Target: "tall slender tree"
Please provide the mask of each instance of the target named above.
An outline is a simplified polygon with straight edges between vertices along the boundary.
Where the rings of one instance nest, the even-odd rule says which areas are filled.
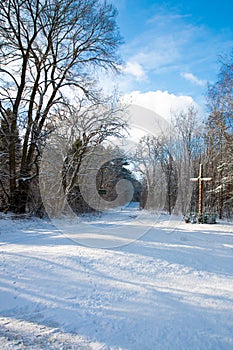
[[[175,132],[171,135],[170,146],[171,152],[175,158],[178,175],[178,179],[179,195],[177,201],[177,209],[184,214],[190,209],[190,198],[187,193],[191,193],[190,179],[193,175],[193,172],[197,172],[199,168],[199,163],[204,150],[202,137],[203,137],[202,129],[197,110],[192,104],[188,108],[172,115],[172,124]],[[192,209],[195,209],[195,202],[197,202],[194,191],[193,195],[194,203],[191,204]]]

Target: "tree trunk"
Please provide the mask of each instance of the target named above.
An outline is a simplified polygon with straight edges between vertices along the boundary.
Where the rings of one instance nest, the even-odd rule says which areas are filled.
[[[29,186],[28,182],[21,180],[20,179],[17,189],[15,190],[14,197],[14,209],[13,211],[18,214],[25,214],[27,209],[27,203],[29,190]]]
[[[9,142],[8,147],[9,167],[9,190],[10,194],[9,196],[10,200],[9,207],[11,211],[14,211],[15,194],[16,188],[16,142],[17,127],[16,118],[14,115],[14,113],[9,110],[7,110],[6,117],[8,124],[8,136]]]

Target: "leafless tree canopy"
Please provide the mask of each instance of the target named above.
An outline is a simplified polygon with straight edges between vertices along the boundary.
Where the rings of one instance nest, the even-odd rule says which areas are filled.
[[[8,146],[9,166],[9,195],[12,209],[17,206],[16,199],[17,195],[27,196],[27,182],[37,175],[37,156],[39,155],[41,142],[46,133],[52,131],[46,129],[47,121],[55,106],[67,102],[67,97],[71,92],[82,93],[89,99],[97,99],[98,95],[95,84],[94,71],[99,67],[106,69],[117,69],[120,61],[117,55],[117,48],[121,44],[121,40],[116,23],[116,11],[113,6],[105,1],[84,0],[6,0],[0,2],[0,112],[1,118],[8,126],[12,139]],[[21,127],[22,148],[20,157],[19,174],[17,176],[16,155],[16,136],[18,127]]]

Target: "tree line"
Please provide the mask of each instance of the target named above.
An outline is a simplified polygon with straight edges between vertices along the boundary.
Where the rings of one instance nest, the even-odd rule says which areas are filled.
[[[98,86],[98,73],[113,70],[118,73],[121,60],[117,53],[122,41],[116,20],[118,11],[108,1],[84,0],[5,0],[0,3],[0,187],[0,211],[10,211],[21,214],[44,215],[45,211],[39,188],[39,178],[43,151],[49,144],[58,149],[64,143],[61,174],[59,185],[67,200],[74,211],[83,212],[94,210],[81,193],[80,182],[83,165],[91,154],[97,156],[94,149],[99,148],[103,155],[110,146],[106,141],[112,138],[124,138],[127,128],[126,107],[119,103],[119,96],[115,92],[110,96],[104,96]],[[232,158],[233,144],[233,54],[221,61],[219,75],[216,83],[208,87],[208,119],[203,121],[193,106],[177,114],[173,114],[171,131],[158,137],[146,135],[140,140],[133,154],[126,154],[121,150],[110,150],[114,157],[99,166],[94,184],[101,198],[109,202],[114,201],[117,196],[117,183],[123,179],[132,184],[134,192],[132,199],[139,202],[141,208],[181,213],[196,210],[198,191],[190,182],[190,177],[197,173],[200,162],[204,165],[205,175],[212,177],[212,181],[205,185],[205,210],[216,211],[220,218],[233,215],[233,162]],[[54,207],[59,198],[59,191],[50,205]],[[51,176],[50,187],[58,180]],[[53,151],[54,163],[57,153]]]
[[[189,212],[198,213],[198,188],[197,183],[190,183],[190,178],[198,176],[200,163],[202,163],[205,177],[210,177],[211,181],[203,183],[204,197],[204,212],[215,213],[221,219],[225,217],[232,218],[233,214],[233,51],[229,56],[221,57],[219,73],[216,82],[207,87],[207,106],[208,118],[201,117],[193,105],[178,113],[173,113],[171,124],[172,131],[158,137],[144,137],[140,142],[138,153],[144,164],[142,171],[144,180],[147,184],[142,199],[142,206],[148,205],[154,208],[160,206],[160,210],[165,209],[170,213],[175,212],[185,214]],[[159,194],[152,196],[153,205],[147,201],[147,196],[156,191],[156,188],[167,196],[159,201]],[[163,185],[166,190],[161,190]]]

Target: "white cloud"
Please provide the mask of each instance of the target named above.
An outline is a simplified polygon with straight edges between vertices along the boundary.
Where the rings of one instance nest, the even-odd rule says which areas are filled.
[[[171,116],[173,112],[178,112],[186,109],[188,106],[193,105],[198,109],[198,107],[192,97],[188,96],[178,96],[174,94],[171,94],[167,91],[162,91],[159,90],[155,91],[151,91],[144,93],[139,92],[141,91],[134,91],[129,94],[125,94],[123,97],[123,101],[130,104],[135,104],[148,109],[156,113],[161,116],[167,120],[170,120]]]
[[[141,65],[137,62],[130,62],[130,61],[126,63],[126,64],[122,69],[123,72],[129,74],[133,76],[138,80],[140,80],[146,77],[145,71],[143,69]]]
[[[144,23],[144,30],[137,33],[133,39],[122,47],[122,52],[130,62],[135,62],[147,68],[147,72],[150,70],[158,70],[168,65],[177,63],[182,66],[183,62],[183,54],[185,51],[185,59],[187,56],[187,46],[203,33],[203,28],[197,27],[185,21],[187,15],[176,14],[176,13],[161,14],[154,16],[152,10],[152,17],[147,18]]]
[[[181,76],[187,80],[187,81],[191,81],[190,82],[200,86],[205,86],[207,82],[205,81],[207,80],[202,80],[196,77],[194,74],[190,73],[181,73]]]
[[[216,58],[220,52],[227,52],[232,45],[232,39],[227,32],[219,32],[218,35],[204,24],[197,24],[192,15],[188,13],[179,13],[177,9],[164,7],[159,8],[156,4],[142,16],[140,25],[135,27],[134,35],[130,32],[129,38],[121,48],[121,54],[126,62],[131,62],[124,69],[129,72],[119,84],[121,91],[129,92],[135,90],[149,90],[166,89],[171,90],[178,94],[182,91],[187,91],[195,96],[202,95],[208,81],[215,79],[217,72],[217,67]],[[202,80],[202,73],[206,80]],[[209,55],[204,55],[207,50]],[[142,72],[146,73],[146,79]]]
[[[133,40],[127,47],[123,47],[123,55],[128,55],[128,62],[133,62],[135,66],[146,67],[147,71],[151,72],[173,63],[179,58],[180,52],[180,47],[185,39],[184,38],[184,34],[175,40],[173,36],[169,33],[162,33],[159,35],[155,35],[154,31],[150,31],[143,33]]]

